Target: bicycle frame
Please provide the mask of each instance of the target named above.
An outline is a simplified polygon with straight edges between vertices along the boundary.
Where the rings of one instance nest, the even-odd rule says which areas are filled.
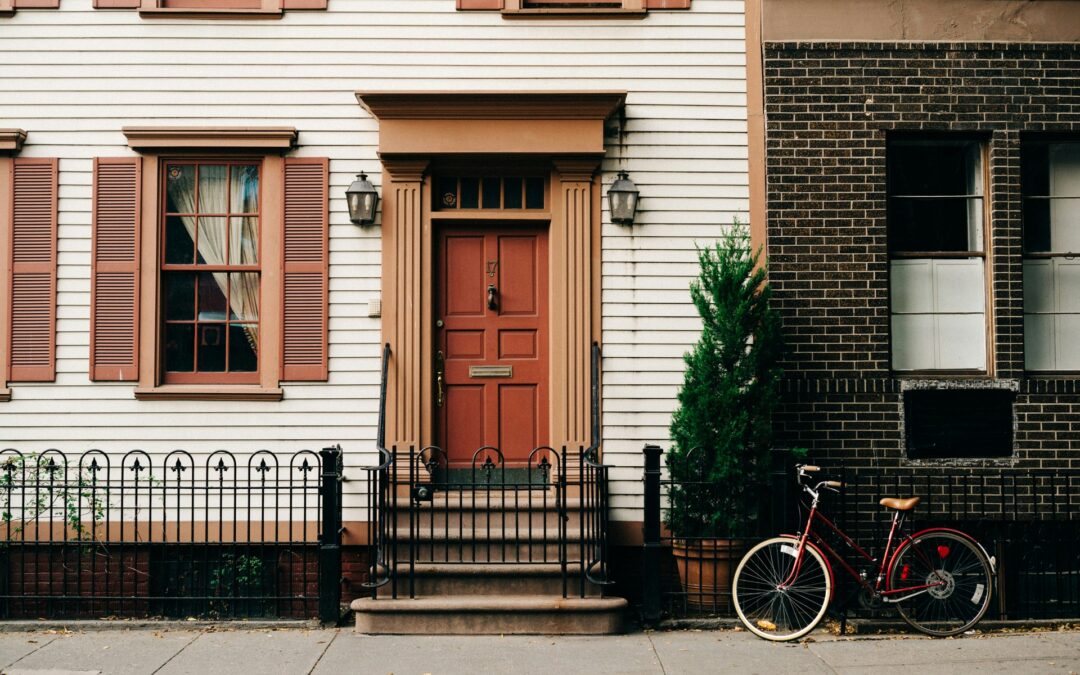
[[[805,526],[801,534],[793,536],[798,539],[796,561],[788,577],[780,587],[785,588],[796,579],[801,568],[808,542],[825,554],[826,563],[830,557],[837,562],[843,570],[864,588],[885,602],[892,603],[900,602],[947,583],[944,579],[935,583],[915,585],[897,589],[890,588],[888,571],[894,561],[896,551],[905,543],[915,538],[902,533],[903,514],[899,510],[894,513],[884,550],[879,561],[868,553],[828,518],[818,511],[818,493],[804,485],[813,498]],[[871,564],[877,564],[877,575],[872,585],[851,564],[812,529],[816,521],[835,534],[862,559]],[[925,563],[931,563],[919,549],[915,549],[915,553],[923,558]],[[901,539],[894,548],[893,544],[899,532]]]

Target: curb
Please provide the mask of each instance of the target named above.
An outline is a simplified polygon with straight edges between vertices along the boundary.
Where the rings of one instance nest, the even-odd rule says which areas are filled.
[[[242,630],[316,630],[323,627],[318,620],[237,620],[233,621],[181,620],[75,620],[69,621],[47,620],[24,620],[0,621],[0,633],[54,631],[80,632],[126,630],[145,630],[149,629],[170,631],[187,630],[212,630],[219,631]]]

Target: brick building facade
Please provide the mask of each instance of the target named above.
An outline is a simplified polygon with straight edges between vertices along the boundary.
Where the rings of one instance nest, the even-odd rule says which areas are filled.
[[[788,345],[784,399],[777,423],[780,444],[808,447],[816,461],[883,467],[942,462],[1056,468],[1080,466],[1080,379],[1068,368],[1032,370],[1025,362],[1025,268],[1023,156],[1033,156],[1050,141],[1074,145],[1080,138],[1080,45],[1073,43],[768,41],[763,46],[769,270]],[[899,220],[900,209],[890,213],[889,154],[896,159],[908,145],[968,142],[981,151],[976,201],[982,204],[983,247],[969,257],[985,271],[985,368],[899,368],[895,287],[891,289],[890,219]],[[922,461],[909,440],[912,408],[905,423],[905,391],[943,389],[950,392],[1005,391],[1012,404],[1008,452],[982,452],[978,446],[953,458],[946,452]],[[917,254],[933,262],[934,254]]]

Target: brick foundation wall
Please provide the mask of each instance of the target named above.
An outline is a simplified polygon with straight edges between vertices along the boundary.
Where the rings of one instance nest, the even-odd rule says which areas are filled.
[[[809,447],[815,460],[882,466],[906,463],[902,441],[901,380],[890,371],[890,330],[886,212],[886,137],[890,131],[966,132],[984,135],[988,150],[989,264],[994,377],[1017,389],[1015,459],[1019,466],[1055,467],[1080,466],[1080,399],[1080,384],[1071,378],[1027,378],[1024,371],[1020,161],[1021,134],[1035,132],[1080,133],[1080,45],[1038,44],[766,43],[764,56],[769,269],[788,347],[784,399],[777,419],[778,443]]]

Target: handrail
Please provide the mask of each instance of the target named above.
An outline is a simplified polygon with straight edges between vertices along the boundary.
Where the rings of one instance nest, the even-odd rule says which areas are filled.
[[[366,471],[379,471],[388,467],[393,463],[393,455],[385,446],[386,403],[388,376],[388,365],[392,352],[390,343],[384,344],[381,369],[380,398],[377,433],[376,449],[380,454],[380,463],[375,466],[364,466],[359,468]]]
[[[380,397],[376,449],[381,456],[378,465],[360,467],[367,475],[368,497],[369,501],[368,530],[369,546],[373,552],[370,567],[371,580],[359,584],[364,588],[371,589],[374,595],[377,589],[389,583],[392,579],[392,570],[387,560],[388,551],[384,550],[387,544],[387,524],[386,502],[393,498],[390,486],[390,473],[388,469],[394,462],[394,454],[385,447],[385,431],[388,366],[392,351],[389,343],[385,343],[383,349],[381,370]]]
[[[591,408],[591,443],[586,452],[586,459],[595,466],[603,465],[591,459],[599,449],[600,443],[600,411],[599,382],[601,350],[599,344],[594,340],[591,351],[591,382],[590,386]]]
[[[599,386],[601,350],[599,344],[593,341],[591,353],[591,381],[590,385],[591,403],[591,444],[582,455],[583,464],[595,472],[595,511],[591,517],[596,517],[595,526],[593,530],[597,540],[593,541],[595,560],[583,561],[583,571],[585,578],[594,585],[607,586],[615,584],[608,578],[607,569],[608,500],[607,483],[608,466],[603,464],[598,455],[601,441],[600,426],[600,403]],[[599,574],[594,575],[598,567]]]

